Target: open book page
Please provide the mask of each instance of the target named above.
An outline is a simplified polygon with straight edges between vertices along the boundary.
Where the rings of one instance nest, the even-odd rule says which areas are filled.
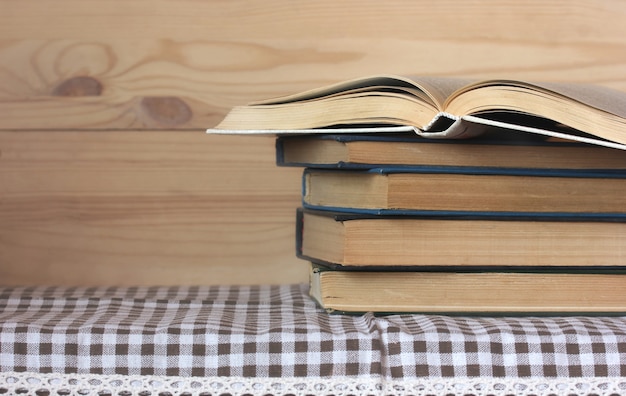
[[[445,112],[444,104],[452,94],[462,89],[467,86],[472,84],[474,80],[454,78],[423,76],[409,78],[411,82],[425,92],[427,92],[432,99],[437,103],[440,112]]]
[[[339,95],[347,95],[355,93],[383,93],[392,90],[408,93],[430,103],[440,111],[444,111],[443,104],[450,95],[464,86],[470,84],[472,80],[436,77],[406,77],[390,75],[378,75],[369,77],[354,79],[302,92],[276,98],[251,103],[250,105],[272,105],[307,101],[333,97]]]
[[[488,80],[469,82],[463,86],[459,86],[457,92],[448,92],[445,107],[459,96],[467,92],[486,87],[513,87],[519,90],[526,90],[533,91],[562,100],[576,102],[580,103],[592,108],[626,119],[626,92],[615,90],[607,87],[588,84],[574,83],[542,82],[533,82],[517,80],[494,79],[496,80]],[[446,85],[447,78],[440,81],[436,81],[436,84]]]
[[[396,88],[400,91],[404,91],[413,92],[417,96],[430,102],[438,108],[442,101],[436,103],[427,99],[431,96],[423,92],[414,92],[417,87],[409,80],[405,78],[388,75],[377,75],[368,77],[353,79],[293,94],[250,103],[249,105],[270,105],[283,104],[295,102],[302,102],[352,93],[383,91],[390,89]]]
[[[369,77],[371,78],[349,80],[330,85],[323,86],[302,92],[298,92],[293,94],[267,99],[249,103],[250,106],[261,105],[270,105],[281,104],[300,101],[305,101],[338,94],[350,90],[355,90],[375,84],[379,77]]]
[[[595,108],[618,116],[626,119],[626,92],[619,91],[602,86],[592,85],[576,84],[554,83],[543,82],[535,84],[541,87],[552,91],[563,96]]]

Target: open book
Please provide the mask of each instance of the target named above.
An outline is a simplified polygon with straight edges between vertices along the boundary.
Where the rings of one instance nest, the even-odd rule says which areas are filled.
[[[495,80],[471,81],[459,79],[428,77],[409,78],[381,75],[352,80],[284,97],[234,107],[220,124],[206,132],[213,133],[347,133],[415,131],[419,135],[432,138],[463,138],[478,135],[489,127],[511,129],[622,149],[626,149],[626,93],[599,86],[557,83],[534,83],[511,80]]]

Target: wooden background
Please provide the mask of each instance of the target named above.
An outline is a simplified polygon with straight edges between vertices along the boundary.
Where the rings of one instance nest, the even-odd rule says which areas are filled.
[[[531,0],[527,1],[340,1],[78,0],[32,1],[0,0],[0,284],[126,285],[291,283],[306,281],[306,266],[294,256],[294,212],[300,200],[300,169],[275,168],[273,139],[260,137],[206,136],[203,130],[216,124],[231,106],[258,99],[295,92],[344,79],[376,73],[419,74],[477,77],[502,77],[593,82],[626,91],[626,1]]]

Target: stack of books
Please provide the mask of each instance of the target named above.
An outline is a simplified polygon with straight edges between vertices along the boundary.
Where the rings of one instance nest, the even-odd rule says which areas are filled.
[[[470,84],[461,80],[415,79],[382,76],[355,80],[272,101],[234,108],[213,133],[277,133],[277,165],[303,167],[302,205],[296,216],[296,253],[310,265],[311,296],[326,310],[342,312],[480,314],[626,314],[626,113],[626,94],[597,87],[494,80]]]

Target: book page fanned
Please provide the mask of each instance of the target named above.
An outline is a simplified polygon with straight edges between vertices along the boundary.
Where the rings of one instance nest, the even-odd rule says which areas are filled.
[[[516,131],[597,145],[617,149],[626,150],[626,144],[618,143],[601,139],[569,133],[555,131],[488,119],[483,117],[467,115],[462,117],[457,117],[448,113],[440,112],[426,128],[422,129],[412,126],[363,126],[328,128],[281,130],[275,129],[248,129],[244,130],[210,129],[205,130],[209,134],[260,135],[294,135],[317,134],[345,134],[382,133],[390,133],[413,132],[422,137],[430,139],[465,139],[482,135],[488,128],[496,128]]]

